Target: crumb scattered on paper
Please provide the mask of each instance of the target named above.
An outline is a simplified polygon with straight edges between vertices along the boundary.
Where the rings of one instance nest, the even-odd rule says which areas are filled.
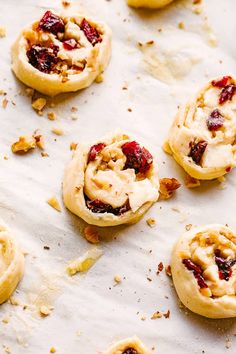
[[[55,196],[53,196],[47,200],[47,203],[53,208],[59,212],[61,212],[61,207],[59,203],[59,202]]]
[[[102,250],[99,249],[95,247],[86,252],[84,255],[72,261],[68,264],[66,269],[68,274],[71,276],[72,276],[79,272],[85,272],[89,270],[103,254]]]

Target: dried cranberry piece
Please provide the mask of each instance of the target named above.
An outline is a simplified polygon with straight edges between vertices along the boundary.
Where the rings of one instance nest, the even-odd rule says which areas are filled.
[[[69,40],[65,40],[63,43],[63,45],[64,49],[68,50],[72,50],[78,48],[78,42],[74,39],[67,39]]]
[[[128,348],[123,352],[121,353],[123,354],[138,354],[137,350],[133,348]]]
[[[182,262],[189,271],[193,271],[193,274],[196,279],[198,284],[200,288],[208,288],[208,286],[205,281],[204,277],[202,275],[203,271],[202,268],[194,263],[189,259],[183,259]]]
[[[202,140],[197,143],[193,142],[190,142],[189,147],[190,145],[190,152],[188,156],[191,157],[196,164],[200,164],[202,157],[208,144],[207,142]]]
[[[113,208],[110,204],[103,203],[103,202],[97,199],[93,200],[86,200],[86,204],[89,209],[94,213],[111,213],[117,216],[121,215],[130,210],[130,208],[129,201],[128,201],[122,206],[117,208]]]
[[[221,88],[225,87],[232,78],[231,76],[224,76],[222,79],[218,80],[214,80],[212,81],[212,85],[215,87]]]
[[[230,281],[229,280],[232,274],[232,268],[235,264],[236,263],[236,259],[234,259],[226,260],[225,258],[221,257],[220,250],[216,250],[215,253],[215,261],[218,267],[219,273],[219,278],[222,280]]]
[[[81,29],[84,33],[89,42],[94,46],[95,45],[99,42],[102,42],[102,39],[99,33],[96,28],[90,25],[88,21],[84,18],[81,23],[80,27]]]
[[[231,100],[232,100],[233,97],[236,91],[236,86],[234,84],[230,84],[226,86],[222,89],[222,90],[220,94],[219,101],[220,104],[224,104],[226,101]]]
[[[65,25],[63,21],[58,15],[54,14],[50,11],[47,11],[42,18],[39,23],[38,29],[52,33],[56,35],[58,32],[63,33],[65,32]]]
[[[207,126],[210,131],[215,131],[219,129],[223,126],[224,122],[224,118],[218,109],[214,109],[216,110],[213,110],[207,120]]]
[[[26,52],[30,64],[40,71],[46,73],[50,73],[50,72],[58,61],[57,54],[60,48],[52,44],[50,48],[39,46],[41,45],[34,45]]]
[[[99,143],[97,144],[92,146],[90,149],[88,157],[88,164],[90,161],[94,161],[99,153],[106,145],[103,143]]]
[[[137,173],[146,173],[150,168],[152,164],[153,160],[153,158],[149,151],[143,147],[142,149],[139,144],[137,142],[133,141],[132,142],[128,142],[126,143],[122,146],[122,150],[124,154],[126,157],[126,161],[124,169],[126,169],[130,168],[135,169],[136,174]]]

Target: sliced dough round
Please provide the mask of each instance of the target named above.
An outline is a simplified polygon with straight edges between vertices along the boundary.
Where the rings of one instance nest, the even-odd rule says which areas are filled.
[[[127,0],[129,6],[136,7],[142,7],[146,8],[157,9],[165,6],[171,3],[174,0]]]
[[[182,303],[192,311],[203,316],[211,318],[227,318],[236,316],[236,235],[226,226],[217,224],[213,224],[192,229],[184,234],[175,245],[172,256],[172,263],[171,265],[173,280],[177,293]]]
[[[22,82],[44,94],[52,96],[65,92],[73,92],[82,89],[91,85],[98,75],[104,71],[108,64],[111,52],[111,30],[106,24],[98,22],[80,13],[57,15],[48,10],[41,19],[31,24],[22,31],[12,48],[12,68],[15,74]]]
[[[15,240],[12,237],[5,225],[1,221],[0,228],[0,305],[4,302],[9,298],[16,288],[23,275],[24,269],[24,258],[23,254]]]
[[[236,87],[236,80],[230,76],[226,76],[211,81],[190,101],[186,105],[180,109],[170,130],[167,142],[164,147],[165,151],[172,154],[175,159],[185,170],[189,175],[195,178],[205,180],[210,180],[224,175],[230,171],[236,164]]]
[[[120,341],[111,346],[104,354],[150,354],[139,339],[138,337],[134,336],[135,337],[128,338]]]
[[[64,202],[67,208],[90,224],[101,226],[112,226],[122,224],[137,222],[142,216],[158,198],[159,194],[159,182],[157,162],[147,150],[134,141],[130,140],[129,136],[116,132],[108,135],[102,138],[92,146],[79,145],[72,160],[66,168],[63,185],[63,192]]]

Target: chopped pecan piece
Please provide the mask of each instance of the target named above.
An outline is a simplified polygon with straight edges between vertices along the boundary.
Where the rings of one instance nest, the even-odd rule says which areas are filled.
[[[36,141],[34,137],[30,136],[20,136],[18,141],[13,144],[12,144],[11,148],[13,153],[26,153],[30,150],[35,148],[36,146]]]
[[[179,181],[177,179],[173,178],[162,178],[160,181],[160,189],[159,189],[162,199],[167,199],[171,198],[175,190],[177,190],[181,185]]]

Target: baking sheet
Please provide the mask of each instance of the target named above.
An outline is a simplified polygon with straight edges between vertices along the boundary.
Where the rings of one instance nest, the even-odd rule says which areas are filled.
[[[139,139],[146,141],[158,158],[161,177],[175,177],[183,183],[185,174],[172,159],[163,152],[161,147],[177,108],[210,77],[236,71],[234,37],[236,30],[235,16],[236,4],[233,0],[206,0],[202,6],[202,13],[197,15],[193,11],[192,0],[178,1],[161,11],[137,11],[128,8],[123,0],[87,0],[72,3],[76,7],[84,10],[109,24],[113,31],[113,53],[111,62],[104,76],[104,81],[76,94],[58,96],[54,101],[57,106],[44,110],[57,112],[57,121],[49,121],[46,116],[40,117],[32,110],[29,98],[21,94],[24,87],[14,77],[10,69],[10,47],[22,27],[36,18],[48,8],[57,9],[61,6],[60,1],[38,0],[0,0],[0,25],[7,28],[7,37],[0,39],[0,88],[7,91],[8,105],[6,109],[0,108],[0,216],[11,228],[27,253],[25,275],[14,297],[20,304],[15,306],[7,303],[0,307],[0,353],[5,353],[7,347],[12,353],[47,354],[53,345],[59,354],[91,354],[102,352],[114,341],[136,334],[143,340],[152,353],[173,353],[178,354],[203,353],[212,354],[225,352],[234,353],[236,349],[236,328],[234,320],[208,320],[180,307],[170,280],[163,271],[158,277],[156,271],[159,261],[168,266],[173,244],[185,229],[186,224],[200,225],[215,222],[226,223],[236,231],[235,210],[235,171],[229,174],[223,185],[215,181],[203,183],[200,189],[188,190],[183,186],[171,200],[156,203],[138,224],[133,226],[98,229],[103,239],[100,246],[104,254],[88,273],[70,278],[66,275],[65,268],[68,261],[82,255],[90,246],[81,236],[84,223],[65,209],[59,214],[45,202],[54,194],[61,202],[61,183],[65,165],[71,158],[70,143],[93,141],[109,131],[119,128]],[[10,146],[21,135],[32,134],[38,128],[45,138],[48,159],[37,151],[21,156],[12,155]],[[55,307],[50,316],[42,319],[38,314],[38,308],[43,304]],[[170,319],[150,319],[154,311],[170,311]],[[51,133],[52,127],[61,127],[66,134],[58,137]],[[71,119],[71,106],[78,106],[78,120]],[[145,220],[153,216],[158,224],[153,228],[148,227]],[[121,284],[115,286],[114,275],[122,276]],[[154,46],[137,45],[154,40]],[[185,30],[178,27],[179,22],[184,22]],[[44,250],[45,244],[51,250]],[[9,323],[1,322],[7,318]]]

